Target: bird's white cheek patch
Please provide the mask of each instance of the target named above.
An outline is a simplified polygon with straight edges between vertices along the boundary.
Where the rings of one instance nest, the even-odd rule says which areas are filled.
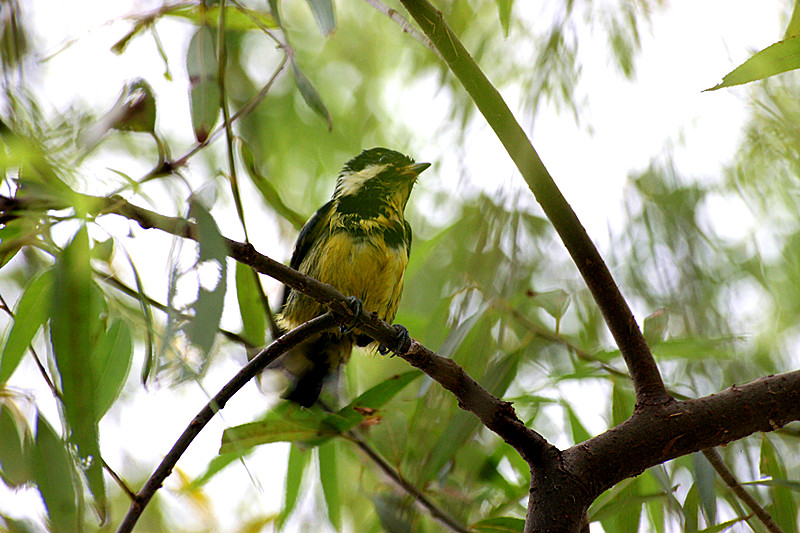
[[[336,192],[342,196],[355,194],[361,189],[366,182],[373,178],[387,168],[388,165],[371,165],[358,172],[353,172],[342,175],[339,190]]]

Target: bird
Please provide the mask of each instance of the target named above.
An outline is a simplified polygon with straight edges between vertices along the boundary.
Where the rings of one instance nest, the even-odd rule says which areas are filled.
[[[338,176],[331,200],[317,210],[300,231],[289,265],[302,273],[334,287],[349,297],[356,316],[363,310],[391,323],[396,315],[403,287],[405,270],[409,260],[412,237],[411,227],[404,217],[404,211],[419,174],[430,167],[430,163],[416,163],[412,158],[390,149],[378,147],[368,149],[346,162]],[[310,337],[288,352],[278,363],[293,381],[282,397],[306,408],[318,401],[323,385],[349,358],[354,345],[363,347],[374,344],[374,340],[356,329],[343,326]],[[278,320],[280,328],[284,331],[294,328],[326,312],[327,307],[291,288],[284,286],[283,300]]]

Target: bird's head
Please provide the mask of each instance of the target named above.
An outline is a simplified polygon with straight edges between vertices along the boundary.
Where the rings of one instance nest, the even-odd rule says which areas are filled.
[[[380,207],[388,205],[394,207],[402,214],[414,184],[419,174],[431,165],[427,163],[415,163],[413,159],[398,152],[384,148],[373,148],[364,151],[346,163],[338,178],[333,198],[339,200],[339,205],[352,212],[361,212],[364,216],[368,216]]]

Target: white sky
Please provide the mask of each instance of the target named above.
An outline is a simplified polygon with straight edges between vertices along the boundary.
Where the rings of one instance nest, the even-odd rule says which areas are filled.
[[[643,31],[636,81],[631,83],[609,74],[605,41],[598,37],[595,49],[583,45],[583,80],[580,87],[589,104],[587,120],[596,132],[591,136],[568,117],[544,108],[535,123],[534,146],[591,235],[602,248],[607,241],[607,226],[620,227],[622,210],[607,207],[619,205],[629,172],[645,168],[652,158],[672,147],[678,168],[689,176],[713,177],[734,152],[747,114],[746,88],[702,93],[758,49],[768,46],[783,34],[781,11],[788,10],[788,1],[698,0],[691,2],[676,2]],[[135,39],[122,57],[111,54],[108,48],[130,28],[120,16],[158,6],[157,2],[36,0],[25,7],[30,11],[42,51],[55,52],[67,39],[78,38],[78,43],[45,64],[42,77],[30,81],[59,110],[77,102],[89,102],[96,110],[110,107],[132,74],[147,78],[159,96],[159,129],[169,137],[180,137],[191,147],[185,79],[181,57],[189,30],[179,23],[159,25],[159,34],[170,57],[174,83],[163,79],[163,67],[150,38]],[[138,395],[123,411],[115,410],[102,422],[102,446],[108,462],[125,473],[123,450],[132,450],[138,463],[155,465],[207,399],[198,387],[191,385],[177,389],[160,388]],[[235,509],[241,494],[232,499],[222,494],[237,486],[259,500],[262,512],[279,509],[282,498],[286,445],[264,446],[248,464],[264,491],[257,497],[242,467],[233,467],[210,488],[223,527],[230,527],[242,518]],[[423,135],[438,130],[445,115],[446,99],[432,80],[417,84],[412,91],[399,95],[398,107],[407,110],[406,118],[420,134],[419,145],[431,148],[416,159],[437,162],[440,180],[456,182],[447,172],[456,168],[456,162],[448,159],[447,146]],[[250,385],[223,411],[224,421],[215,418],[178,465],[195,476],[216,453],[223,427],[248,421],[267,404],[265,398]],[[468,166],[476,180],[481,176],[517,187],[520,180],[487,127],[469,137]],[[0,511],[16,517],[35,515],[41,507],[35,490],[12,493],[0,486]],[[35,394],[49,420],[57,422],[56,409],[31,365],[25,365],[10,384]],[[203,383],[212,394],[238,370],[233,361],[219,365]],[[721,227],[741,227],[742,207],[734,203],[715,206]],[[255,243],[262,252],[281,258],[286,252],[274,248],[275,236],[264,232]],[[114,163],[134,177],[149,169],[132,160]],[[600,416],[586,421],[591,431],[602,431],[606,422]],[[164,278],[163,262],[147,276]],[[235,238],[238,228],[227,224],[222,230]],[[528,0],[516,1],[516,11],[528,5]],[[174,476],[165,486],[175,487]],[[133,373],[141,366],[135,361]]]

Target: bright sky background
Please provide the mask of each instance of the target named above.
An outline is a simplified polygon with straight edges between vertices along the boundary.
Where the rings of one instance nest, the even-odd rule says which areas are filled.
[[[586,122],[595,130],[591,136],[568,116],[543,108],[532,136],[535,147],[592,237],[603,247],[607,242],[608,227],[622,227],[620,203],[629,172],[644,169],[653,158],[672,149],[679,170],[689,176],[713,179],[734,154],[748,110],[746,87],[703,93],[753,52],[780,39],[786,21],[779,16],[790,8],[788,1],[699,0],[679,3],[655,16],[652,25],[644,30],[635,83],[610,74],[605,41],[599,34],[582,41],[583,80],[578,93],[589,101]],[[131,26],[119,17],[159,6],[156,2],[89,0],[78,2],[39,0],[22,5],[31,14],[39,49],[52,54],[73,37],[79,41],[44,65],[42,76],[28,81],[56,110],[86,102],[96,109],[110,108],[124,83],[134,76],[146,77],[159,95],[159,130],[169,137],[185,139],[185,148],[192,145],[183,58],[190,28],[175,22],[159,24],[159,34],[170,57],[174,82],[167,82],[151,39],[135,39],[122,57],[108,50]],[[109,464],[124,472],[126,459],[119,450],[134,449],[138,463],[154,466],[208,397],[199,387],[190,385],[175,390],[166,388],[137,393],[137,400],[122,410],[114,408],[101,424],[102,448]],[[209,489],[223,527],[241,520],[234,509],[245,493],[257,499],[262,511],[280,509],[287,445],[263,446],[247,463],[264,492],[255,491],[241,466],[230,467]],[[423,136],[439,128],[447,105],[433,78],[396,93],[399,107],[421,137],[418,144],[429,148],[415,157],[436,163],[437,180],[457,183],[448,173],[458,167],[448,156],[446,145]],[[217,452],[222,428],[251,420],[254,404],[262,412],[268,401],[250,385],[237,396],[192,445],[178,467],[195,476]],[[518,186],[520,179],[487,126],[470,135],[467,164],[475,177],[486,176],[486,188]],[[50,422],[57,423],[56,409],[32,364],[19,369],[11,384],[34,394]],[[0,487],[0,511],[16,517],[29,516],[42,506],[35,490],[12,493]],[[737,203],[715,206],[716,224],[727,232],[742,234],[750,218]],[[203,383],[210,395],[217,391],[239,367],[231,361],[216,366]],[[271,249],[272,235],[265,233],[254,238],[258,250],[279,258],[287,252]],[[134,177],[148,171],[137,162],[113,162]],[[537,17],[531,0],[518,0],[514,10],[532,9],[523,16]],[[587,423],[591,430],[602,431],[605,423],[601,417]],[[164,262],[154,261],[158,268],[147,276],[164,276]],[[237,238],[238,227],[223,224],[223,232]],[[167,488],[176,486],[174,477],[167,480]],[[100,177],[106,170],[101,166],[94,169]],[[505,95],[514,108],[514,95]],[[387,20],[387,32],[395,27]],[[148,239],[160,238],[148,232]],[[135,360],[134,373],[141,365]]]

